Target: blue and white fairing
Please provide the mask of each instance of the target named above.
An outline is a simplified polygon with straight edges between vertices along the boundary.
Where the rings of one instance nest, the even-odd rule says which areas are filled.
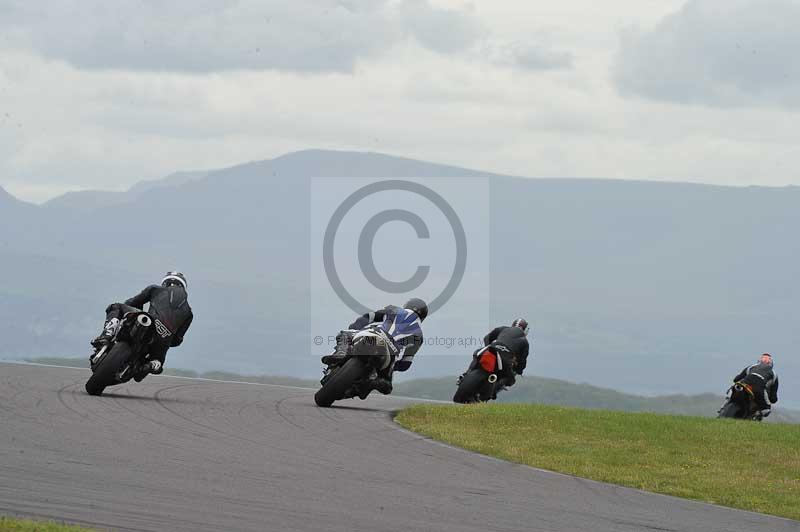
[[[419,317],[412,311],[403,308],[390,306],[385,309],[385,315],[381,327],[397,344],[407,344],[409,339],[422,336],[421,323]]]
[[[402,351],[395,365],[395,370],[404,371],[410,367],[414,356],[423,343],[423,337],[420,320],[417,314],[410,310],[394,306],[388,306],[379,311],[366,314],[362,316],[353,323],[350,328],[360,330],[372,323],[380,322],[380,327],[394,342],[397,348]]]

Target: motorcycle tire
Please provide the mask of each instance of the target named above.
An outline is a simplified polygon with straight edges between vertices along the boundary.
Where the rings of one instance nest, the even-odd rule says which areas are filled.
[[[737,418],[739,413],[739,406],[732,402],[728,402],[719,410],[718,418]]]
[[[466,374],[461,381],[453,398],[454,403],[464,404],[480,402],[482,397],[491,397],[491,394],[485,393],[489,390],[485,389],[493,385],[488,380],[488,374],[484,371],[480,369],[473,369]]]
[[[107,386],[116,384],[116,375],[122,367],[128,360],[132,351],[130,346],[124,342],[117,342],[108,354],[106,354],[96,367],[93,374],[85,384],[85,390],[89,395],[100,396]]]
[[[366,365],[361,359],[354,357],[346,361],[344,365],[334,373],[314,396],[315,403],[320,407],[326,408],[331,406],[335,401],[341,399],[357,380],[363,378],[367,370]]]

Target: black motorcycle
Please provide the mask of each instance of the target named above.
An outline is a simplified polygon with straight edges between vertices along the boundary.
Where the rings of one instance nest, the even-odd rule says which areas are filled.
[[[728,391],[726,400],[718,412],[718,418],[723,418],[746,419],[757,421],[762,421],[763,415],[758,407],[752,387],[748,384],[741,382],[736,382]]]
[[[371,390],[368,380],[377,376],[377,372],[386,370],[393,364],[399,351],[394,342],[380,326],[372,325],[352,335],[352,345],[344,353],[329,355],[322,359],[327,367],[323,370],[322,387],[314,396],[315,402],[319,407],[329,407],[336,401],[361,396],[363,392]]]
[[[147,374],[143,369],[145,365],[149,364],[148,354],[155,335],[155,326],[154,321],[148,313],[142,311],[126,314],[109,342],[90,358],[90,366],[93,373],[85,385],[86,392],[91,395],[100,396],[106,387],[124,383],[138,375]]]
[[[473,356],[473,361],[467,371],[458,380],[457,384],[458,388],[453,398],[453,402],[463,404],[470,403],[485,402],[496,399],[497,393],[504,389],[508,378],[513,378],[516,361],[506,347],[498,344],[493,344],[476,352]]]

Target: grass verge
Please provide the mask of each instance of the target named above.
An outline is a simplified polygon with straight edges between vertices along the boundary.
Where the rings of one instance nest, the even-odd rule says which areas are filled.
[[[395,418],[400,425],[438,440],[488,455],[540,468],[654,492],[800,520],[800,426],[760,423],[643,413],[629,413],[524,404],[482,404],[478,405],[416,405],[401,411]]]
[[[45,522],[15,519],[0,516],[0,532],[91,532],[90,529],[70,525],[66,525],[54,522]]]

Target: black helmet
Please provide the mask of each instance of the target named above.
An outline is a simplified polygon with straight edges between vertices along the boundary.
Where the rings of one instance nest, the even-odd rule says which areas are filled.
[[[417,298],[413,298],[404,304],[404,308],[412,311],[418,315],[420,321],[424,321],[428,314],[428,308],[426,303],[421,299]]]
[[[162,281],[162,287],[177,286],[182,286],[185,290],[189,287],[185,276],[183,273],[176,271],[169,271],[165,276]]]
[[[527,335],[529,332],[529,325],[527,321],[525,319],[521,318],[516,318],[512,323],[512,327],[517,327],[523,330],[523,332]]]

